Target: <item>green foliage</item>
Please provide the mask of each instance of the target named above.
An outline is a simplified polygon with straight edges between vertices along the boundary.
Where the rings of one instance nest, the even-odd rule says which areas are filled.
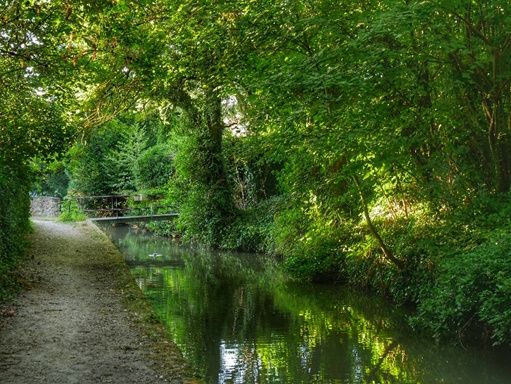
[[[492,339],[495,344],[509,343],[511,335],[511,260],[509,256],[511,252],[511,243],[508,231],[498,231],[490,236],[485,242],[471,249],[457,252],[452,256],[442,260],[435,285],[430,292],[425,293],[419,305],[416,323],[430,330],[435,336],[440,337],[450,336],[454,333],[461,337],[474,336],[471,332],[477,331],[481,325],[487,328]]]
[[[255,136],[242,136],[238,137],[229,133],[224,134],[223,151],[226,164],[227,175],[232,188],[234,203],[240,210],[248,209],[262,202],[267,199],[272,200],[275,196],[279,195],[276,175],[281,166],[279,160],[272,158],[271,153],[268,153],[268,147],[272,148],[272,143],[268,143]]]
[[[108,158],[111,152],[115,149],[121,138],[121,132],[124,127],[115,123],[110,123],[99,129],[89,136],[87,142],[75,144],[68,155],[68,162],[67,166],[71,177],[70,189],[81,193],[82,194],[91,196],[112,194],[115,190],[114,184],[121,184],[121,181],[117,181],[117,176],[112,174],[110,164]]]
[[[56,160],[45,162],[37,159],[33,159],[31,165],[32,171],[35,175],[35,181],[32,187],[32,192],[38,194],[46,196],[54,196],[62,198],[66,195],[70,180],[63,161]]]
[[[419,299],[421,292],[426,291],[430,288],[435,257],[440,251],[435,245],[435,237],[439,233],[431,230],[426,216],[417,215],[412,218],[396,220],[388,223],[378,220],[373,223],[381,228],[380,235],[389,240],[388,245],[400,260],[404,260],[404,264],[398,267],[383,256],[379,244],[370,233],[365,223],[353,226],[351,234],[346,237],[342,247],[346,250],[346,258],[342,275],[350,284],[374,290],[390,297],[399,304],[415,304]]]
[[[222,248],[244,251],[261,252],[271,254],[275,253],[275,240],[273,235],[274,219],[276,213],[282,208],[282,197],[278,194],[275,174],[279,164],[271,158],[267,157],[261,142],[252,137],[236,136],[226,132],[224,136],[223,153],[226,165],[226,171],[235,208],[235,219],[223,230]]]
[[[218,246],[223,232],[225,229],[225,218],[223,212],[227,202],[224,197],[222,192],[223,191],[197,184],[188,185],[187,193],[182,193],[178,199],[179,217],[177,223],[177,228],[183,233],[186,240],[198,242],[204,245],[214,247]]]
[[[106,158],[103,163],[108,169],[107,173],[112,182],[111,188],[113,192],[123,194],[132,192],[137,190],[137,176],[141,173],[138,168],[138,160],[147,147],[147,139],[145,133],[138,124],[125,124],[121,122],[116,122],[121,125],[119,133],[120,133],[119,139],[112,147],[108,148]]]
[[[337,281],[341,278],[345,257],[344,243],[346,239],[347,229],[332,222],[324,222],[311,216],[307,220],[303,220],[303,212],[298,209],[287,209],[280,212],[277,216],[273,230],[276,246],[276,251],[285,257],[285,266],[291,274],[303,280],[326,281]]]
[[[483,194],[452,216],[439,228],[430,231],[430,242],[436,246],[429,246],[431,254],[428,259],[436,264],[434,276],[428,289],[423,289],[418,296],[418,313],[413,320],[416,325],[429,330],[438,338],[451,337],[468,338],[481,337],[481,329],[485,330],[485,337],[490,337],[494,344],[509,344],[511,327],[509,278],[511,265],[511,244],[509,237],[511,226],[511,207],[509,196],[490,196]]]
[[[478,2],[386,1],[347,2],[341,7],[334,0],[209,2],[162,0],[148,2],[39,2],[7,2],[0,37],[0,75],[4,96],[0,101],[0,161],[24,165],[31,157],[50,158],[68,144],[78,123],[89,129],[70,152],[65,164],[74,192],[91,195],[148,191],[165,194],[168,205],[180,210],[177,226],[186,238],[218,247],[274,252],[283,257],[288,270],[303,279],[341,279],[389,293],[399,302],[411,302],[421,309],[420,319],[430,319],[433,331],[440,336],[472,318],[493,329],[495,343],[511,339],[504,329],[511,315],[503,309],[508,283],[487,259],[495,259],[499,268],[507,268],[493,240],[510,229],[505,217],[509,210],[501,201],[511,189],[510,88],[511,83],[509,29],[511,6],[508,0]],[[447,288],[470,291],[476,305],[459,295],[460,309],[442,309],[434,303],[448,304]],[[65,174],[56,170],[39,189],[61,189]],[[242,135],[231,135],[226,127],[241,128]],[[485,273],[494,273],[493,280],[486,280]]]
[[[91,196],[97,195],[126,194],[164,186],[169,178],[172,165],[170,152],[166,143],[157,144],[157,135],[150,121],[137,121],[131,116],[125,116],[107,123],[91,132],[85,142],[75,145],[68,155],[67,168],[71,175],[71,188],[78,193]],[[155,143],[149,146],[149,142]]]
[[[72,86],[68,71],[71,67],[71,58],[77,52],[69,41],[69,23],[74,21],[79,12],[66,20],[63,1],[35,2],[4,1],[2,5],[2,22],[0,28],[0,80],[2,91],[0,104],[0,300],[8,293],[7,287],[13,287],[16,283],[15,276],[10,274],[24,252],[25,236],[29,228],[29,193],[33,175],[27,170],[30,159],[36,157],[42,161],[54,159],[56,154],[61,153],[70,143],[75,132],[74,115],[67,108],[74,104],[74,97],[76,90]],[[42,189],[59,189],[62,181],[55,178],[42,185]]]
[[[264,200],[252,207],[239,212],[232,224],[225,228],[223,235],[221,246],[224,249],[271,254],[275,253],[275,242],[272,230],[273,228],[274,216],[278,208],[281,204],[281,199],[278,197],[268,199]]]
[[[87,219],[87,217],[83,211],[79,208],[75,199],[67,197],[63,201],[61,207],[61,213],[59,217],[60,220],[66,222],[74,222],[83,221]]]
[[[174,156],[168,144],[160,144],[149,148],[140,154],[137,160],[136,177],[137,190],[141,190],[155,188],[161,188],[167,184],[174,171],[173,158]]]
[[[184,235],[186,239],[199,242],[214,247],[219,247],[224,230],[230,223],[234,214],[234,209],[230,187],[225,172],[224,160],[221,147],[221,138],[210,132],[207,127],[199,126],[193,128],[200,132],[191,135],[186,131],[178,133],[173,139],[173,145],[176,149],[175,166],[175,174],[170,184],[170,197],[176,204],[180,215],[177,224],[178,228]]]
[[[29,192],[30,184],[27,167],[20,164],[9,164],[0,159],[0,272],[0,300],[4,300],[7,296],[11,294],[16,286],[16,281],[11,273],[19,260],[23,255],[25,250],[26,242],[25,236],[29,232],[30,228],[28,219],[30,214],[30,203]]]

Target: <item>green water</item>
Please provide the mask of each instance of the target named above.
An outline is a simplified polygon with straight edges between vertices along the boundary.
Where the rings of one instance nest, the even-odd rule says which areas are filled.
[[[172,245],[168,240],[148,237],[132,233],[125,227],[106,229],[123,253],[137,282],[166,325],[171,339],[177,343],[195,371],[209,383],[458,383],[468,384],[511,383],[511,355],[509,351],[499,352],[438,345],[413,333],[405,323],[405,314],[381,299],[339,288],[324,286],[297,285],[286,282],[273,262],[260,256],[190,251]]]

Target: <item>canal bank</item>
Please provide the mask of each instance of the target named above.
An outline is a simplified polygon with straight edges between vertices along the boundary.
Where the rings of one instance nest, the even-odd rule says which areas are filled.
[[[135,284],[120,254],[107,238],[95,228],[85,223],[72,224],[33,220],[34,232],[31,237],[32,246],[24,269],[31,271],[24,284],[26,290],[13,302],[0,308],[0,383],[21,384],[42,383],[186,383],[186,366],[177,347],[165,336],[165,332]]]

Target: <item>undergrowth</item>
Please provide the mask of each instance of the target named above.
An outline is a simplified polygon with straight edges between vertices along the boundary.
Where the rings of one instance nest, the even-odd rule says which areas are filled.
[[[30,214],[29,182],[28,171],[25,166],[3,163],[0,158],[0,269],[0,302],[11,296],[16,290],[18,285],[17,280],[14,276],[14,270],[24,255],[27,243],[26,236],[30,230],[29,216]]]

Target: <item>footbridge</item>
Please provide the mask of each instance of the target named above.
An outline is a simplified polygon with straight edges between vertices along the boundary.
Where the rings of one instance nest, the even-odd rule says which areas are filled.
[[[128,216],[106,217],[101,217],[91,218],[90,220],[94,222],[117,223],[139,222],[158,221],[170,220],[174,218],[179,216],[178,213],[170,213],[166,214],[140,215]]]
[[[161,197],[139,195],[109,195],[87,196],[75,196],[67,200],[67,209],[71,209],[72,203],[75,202],[79,209],[85,213],[92,222],[117,223],[142,222],[171,220],[179,216],[177,212],[172,212],[172,208],[161,205]],[[64,202],[64,209],[66,209],[66,202]]]

